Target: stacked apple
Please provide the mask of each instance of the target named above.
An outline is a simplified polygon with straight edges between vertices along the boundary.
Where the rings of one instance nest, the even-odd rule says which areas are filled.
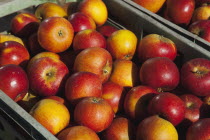
[[[209,18],[210,16],[210,11],[209,0],[158,0],[131,0],[134,2],[150,11],[159,15],[170,21],[175,24],[197,35],[203,39],[209,42],[210,42],[210,32],[209,34],[210,28]]]
[[[210,60],[202,58],[195,58],[184,62],[178,61],[179,55],[176,44],[169,38],[153,33],[146,35],[141,39],[128,29],[119,29],[107,22],[108,12],[106,5],[100,0],[83,0],[80,2],[69,2],[61,6],[55,3],[48,2],[41,4],[36,8],[34,13],[21,13],[14,17],[11,22],[11,31],[12,35],[5,35],[1,34],[0,51],[0,89],[12,99],[25,109],[35,119],[60,140],[69,139],[112,140],[176,140],[180,139],[193,140],[206,140],[210,138]]]

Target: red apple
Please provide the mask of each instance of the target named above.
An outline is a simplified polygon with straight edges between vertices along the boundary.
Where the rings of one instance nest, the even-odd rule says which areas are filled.
[[[30,89],[36,94],[42,96],[52,96],[57,94],[63,90],[65,85],[65,82],[67,78],[69,71],[66,65],[60,60],[55,58],[49,57],[40,57],[42,58],[37,58],[30,66],[27,70],[28,77],[29,79]]]
[[[200,116],[200,108],[202,104],[203,103],[201,99],[196,96],[192,94],[184,94],[179,97],[184,101],[186,108],[185,115],[185,119],[186,119],[192,122],[197,122],[195,121],[199,120]]]
[[[210,95],[210,60],[202,58],[194,58],[184,63],[182,67],[180,72],[181,74],[181,82],[182,86],[188,90],[189,92],[194,94],[198,96],[205,96]]]
[[[98,76],[98,75],[95,74],[90,72],[77,72],[73,74],[72,74],[67,80],[65,84],[65,96],[66,98],[71,104],[76,105],[79,101],[85,97],[91,97],[89,96],[100,97],[102,94],[102,82]]]
[[[76,72],[81,71],[85,71],[94,73],[98,75],[103,83],[107,81],[110,76],[112,69],[112,57],[111,55],[106,49],[97,47],[93,47],[85,49],[79,53],[76,57],[74,64],[74,71]]]
[[[109,103],[112,107],[115,113],[120,112],[118,111],[122,111],[123,107],[124,93],[125,95],[124,90],[125,89],[121,86],[113,82],[109,81],[108,81],[104,83],[103,82],[102,89],[102,95],[101,97],[105,99],[105,100],[109,102]]]
[[[172,93],[167,92],[163,92],[157,95],[153,98],[151,100],[148,106],[148,110],[149,114],[154,115],[156,114],[162,117],[170,122],[175,126],[177,125],[184,120],[185,114],[185,110],[186,110],[184,101],[176,95]]]
[[[0,44],[0,66],[6,65],[8,64],[12,64],[19,65],[23,67],[25,67],[30,58],[30,55],[26,47],[19,43],[15,41],[6,41]]]
[[[28,78],[26,73],[23,69],[23,68],[17,65],[12,64],[8,64],[0,67],[0,90],[1,90],[6,94],[12,99],[16,102],[20,100],[25,96],[28,91],[29,87],[29,83]]]
[[[124,109],[127,116],[131,119],[137,121],[135,122],[139,122],[141,121],[145,118],[149,116],[147,109],[149,102],[158,92],[154,89],[148,86],[139,85],[139,86],[134,87],[129,90],[125,97],[124,104]]]
[[[164,57],[154,57],[156,58],[151,58],[145,61],[142,65],[140,69],[140,80],[142,83],[142,84],[150,86],[158,90],[159,91],[169,91],[175,89],[179,83],[180,76],[179,71],[176,65],[173,61],[168,58]]]
[[[74,116],[75,122],[79,124],[80,125],[86,126],[95,131],[96,132],[100,132],[104,130],[109,127],[110,123],[111,124],[114,117],[114,112],[112,108],[108,102],[104,99],[100,97],[86,97],[80,101],[76,106],[74,112]]]
[[[101,33],[101,34],[105,36],[105,38],[109,38],[107,37],[111,36],[112,33],[118,30],[118,28],[114,26],[110,25],[101,25],[103,26],[98,26],[96,29],[97,31]]]
[[[203,39],[209,42],[210,42],[210,20],[198,20],[200,21],[193,22],[193,23],[189,25],[188,31],[193,33],[197,35]]]
[[[139,44],[137,48],[137,52],[138,56],[140,62],[143,62],[150,58],[157,57],[166,57],[172,60],[172,61],[176,58],[177,54],[177,48],[174,42],[168,38],[157,34],[149,34],[141,39]]]
[[[57,53],[62,52],[66,50],[71,46],[73,39],[74,35],[74,31],[72,26],[70,22],[66,19],[62,17],[51,17],[47,18],[41,22],[37,32],[38,38],[38,40],[41,46],[48,51],[54,52]]]
[[[210,118],[204,118],[206,119],[201,119],[192,124],[189,128],[187,132],[186,139],[187,140],[209,140],[210,138]]]
[[[193,0],[178,0],[180,1],[174,0],[167,0],[166,2],[166,6],[165,13],[164,17],[174,23],[174,24],[183,25],[187,26],[190,22],[195,8],[195,1]]]
[[[102,139],[105,140],[134,140],[135,136],[135,129],[134,125],[129,119],[122,117],[118,117],[114,119],[113,120],[110,126],[102,132]]]
[[[106,48],[106,40],[104,36],[100,33],[94,29],[85,29],[87,30],[83,30],[77,33],[74,38],[73,43],[73,49],[76,51],[80,51],[87,48],[94,47]]]
[[[92,30],[96,29],[96,25],[93,19],[90,17],[80,12],[78,12],[71,14],[68,18],[68,19],[72,25],[74,29],[75,34],[76,33],[83,30],[88,29],[94,29]]]
[[[39,24],[39,20],[34,14],[30,13],[20,13],[18,14],[12,18],[11,23],[11,30],[14,35],[22,37],[26,37],[30,36],[30,35],[38,30]]]

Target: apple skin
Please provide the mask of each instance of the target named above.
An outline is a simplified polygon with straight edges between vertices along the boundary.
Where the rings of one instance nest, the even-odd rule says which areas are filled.
[[[60,60],[55,58],[49,57],[42,57],[35,60],[34,61],[27,70],[28,77],[30,86],[30,88],[36,95],[45,96],[52,96],[57,94],[63,90],[64,89],[66,80],[69,74],[69,71],[66,65]]]
[[[210,95],[210,62],[208,59],[202,58],[194,58],[184,63],[180,71],[181,79],[180,81],[183,87],[191,93],[198,96],[205,96]]]
[[[209,42],[210,42],[210,20],[198,20],[200,21],[193,22],[193,23],[189,25],[188,31],[193,33],[197,35],[203,39]]]
[[[147,109],[149,103],[152,98],[157,94],[159,94],[156,90],[148,86],[140,85],[135,87],[134,87],[129,90],[126,94],[124,102],[124,107],[125,113],[128,117],[136,122],[140,122],[141,121],[147,117],[149,116]]]
[[[104,99],[100,97],[84,97],[76,106],[74,112],[74,119],[77,124],[81,125],[86,126],[95,131],[96,132],[100,132],[104,130],[110,126],[114,117],[114,112],[112,108],[108,102]]]
[[[165,12],[164,14],[164,18],[165,18],[170,21],[173,22],[173,23],[181,26],[181,25],[186,26],[190,23],[195,7],[195,1],[193,0],[178,0],[180,1],[174,0],[167,0],[166,3],[166,8],[164,12]]]
[[[204,119],[200,119],[191,125],[188,129],[186,136],[186,140],[209,140],[210,138],[210,118],[206,118]]]
[[[118,117],[114,118],[110,126],[102,132],[102,139],[105,140],[134,140],[135,136],[135,127],[133,123],[128,119],[124,117]]]
[[[0,89],[6,94],[13,100],[16,102],[24,98],[24,97],[28,91],[29,87],[29,81],[26,73],[23,68],[17,65],[12,64],[8,64],[0,67]]]
[[[108,81],[104,83],[103,82],[102,89],[102,93],[101,97],[105,99],[112,107],[115,113],[120,112],[123,110],[123,104],[125,93],[125,91],[123,87],[113,82],[109,81]]]
[[[38,6],[35,11],[34,13],[37,18],[41,21],[45,20],[46,18],[53,17],[60,17],[67,18],[67,14],[65,10],[59,5],[55,3],[51,2],[47,2],[43,3],[39,5]]]
[[[116,27],[111,25],[103,25],[96,28],[96,30],[102,34],[102,36],[103,34],[105,38],[109,38],[107,37],[111,36],[111,34],[118,30],[120,30]]]
[[[74,38],[73,43],[73,49],[76,51],[80,51],[87,48],[94,47],[106,48],[106,40],[104,36],[100,33],[94,29],[85,29],[87,30],[83,30],[77,33]]]
[[[65,84],[65,96],[68,101],[73,105],[75,106],[77,103],[85,97],[91,97],[89,96],[100,97],[102,94],[102,82],[100,78],[96,74],[89,72],[77,72],[73,74],[67,79],[67,80]]]
[[[210,5],[206,4],[203,4],[203,5],[195,9],[195,10],[192,17],[191,22],[192,23],[199,20],[208,20],[210,17]]]
[[[62,130],[57,136],[58,139],[61,140],[77,140],[81,139],[86,140],[100,140],[100,139],[96,132],[89,128],[85,126],[70,126],[72,127],[68,127]]]
[[[95,30],[96,29],[96,25],[93,19],[90,17],[80,12],[78,12],[71,14],[68,18],[68,19],[72,25],[74,29],[75,34],[76,33],[83,30],[87,29],[91,29]]]
[[[90,47],[92,48],[87,48],[83,50],[76,56],[73,68],[74,70],[74,72],[84,71],[91,72],[99,76],[103,84],[105,82],[109,79],[112,69],[112,57],[111,55],[106,49],[97,47]]]
[[[174,62],[168,58],[164,57],[153,57],[155,58],[151,58],[145,61],[142,65],[139,72],[140,78],[140,82],[141,80],[142,84],[152,87],[158,90],[159,91],[169,91],[175,89],[178,85],[180,80],[180,76],[178,68]]]
[[[166,57],[172,60],[172,61],[176,58],[177,54],[177,48],[174,42],[168,38],[162,36],[157,34],[150,34],[144,37],[143,37],[139,44],[137,48],[137,54],[140,62],[143,62],[150,58],[159,57]]]
[[[22,66],[24,69],[26,65],[30,58],[30,55],[26,47],[19,43],[15,41],[7,41],[0,44],[0,66],[6,65],[9,64],[13,64]]]
[[[13,17],[10,23],[11,28],[11,32],[15,35],[21,37],[26,37],[30,36],[30,35],[38,30],[39,25],[39,21],[38,19],[34,14],[30,13],[21,13]]]
[[[40,44],[45,50],[53,52],[58,53],[62,52],[68,49],[71,45],[73,41],[74,36],[74,32],[73,28],[71,24],[67,19],[60,17],[49,17],[41,22],[37,32],[38,40],[38,41]]]
[[[139,123],[136,132],[136,140],[178,140],[178,134],[176,129],[173,124],[166,120],[162,118],[157,115],[153,115],[153,116],[148,117],[144,119],[144,120]]]
[[[104,24],[107,20],[108,16],[108,12],[107,8],[105,4],[102,0],[81,0],[79,4],[77,9],[78,11],[83,13],[92,18],[95,22],[97,26],[100,26]]]
[[[185,116],[185,110],[186,110],[184,101],[178,96],[172,93],[166,92],[162,92],[151,99],[149,104],[148,107],[148,111],[150,115],[154,115],[156,114],[162,117],[170,122],[175,126],[182,122],[184,120]]]

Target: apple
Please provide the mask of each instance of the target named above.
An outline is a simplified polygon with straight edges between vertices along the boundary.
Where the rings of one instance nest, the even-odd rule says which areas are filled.
[[[100,33],[94,29],[88,29],[80,31],[75,35],[73,42],[73,49],[76,51],[80,51],[87,48],[94,47],[106,48],[106,40],[104,36]]]
[[[86,126],[98,133],[104,130],[110,126],[114,117],[114,112],[110,104],[104,99],[100,97],[84,97],[76,106],[74,112],[74,118],[76,123],[80,125]]]
[[[175,60],[175,59],[177,55],[177,49],[176,45],[173,41],[166,37],[160,36],[162,35],[154,34],[150,34],[145,36],[141,39],[137,48],[137,54],[140,62],[143,62],[150,58],[157,57],[166,57],[172,60],[172,61]]]
[[[72,14],[68,17],[68,19],[72,25],[75,33],[76,33],[83,30],[87,29],[91,29],[95,30],[96,29],[96,25],[94,20],[90,17],[80,12],[76,12]]]
[[[109,79],[109,81],[111,81],[120,85],[120,86],[127,87],[133,87],[137,85],[139,81],[138,78],[138,67],[133,61],[129,60],[126,60],[118,59],[113,62],[113,69]]]
[[[134,2],[148,10],[154,13],[156,13],[162,8],[166,1],[167,0],[131,0]]]
[[[67,127],[70,121],[70,112],[69,112],[67,107],[62,103],[52,99],[42,99],[34,105],[30,111],[29,114],[35,119],[44,127],[50,132],[54,135],[58,134],[60,131]]]
[[[97,47],[91,47],[83,50],[76,56],[73,68],[75,72],[84,71],[91,72],[99,76],[103,84],[105,82],[109,79],[112,69],[112,57],[111,55],[106,49]]]
[[[200,21],[193,22],[193,23],[189,25],[188,31],[192,33],[197,35],[203,39],[209,42],[210,42],[210,20],[198,20]]]
[[[148,86],[140,85],[138,86],[132,87],[126,94],[124,102],[124,106],[125,114],[131,119],[136,122],[140,122],[141,121],[147,117],[149,116],[149,114],[147,110],[148,105],[150,101],[158,92],[154,89]]]
[[[105,38],[109,38],[107,37],[111,36],[111,34],[120,29],[118,29],[118,28],[112,25],[101,25],[103,26],[99,26],[95,29],[102,34]]]
[[[114,60],[117,59],[131,60],[132,59],[137,47],[137,38],[135,34],[131,31],[126,29],[120,29],[116,31],[107,38],[107,49],[111,54]]]
[[[186,136],[186,140],[209,140],[210,138],[210,118],[206,118],[204,119],[200,119],[191,125],[188,129]]]
[[[50,2],[46,2],[44,3],[43,3],[37,6],[37,7],[34,13],[37,18],[41,21],[45,20],[46,18],[53,17],[60,17],[67,18],[67,14],[65,10],[59,5],[56,3]]]
[[[125,91],[123,87],[117,84],[110,81],[106,81],[108,82],[103,83],[102,88],[102,93],[101,97],[105,99],[112,107],[114,112],[116,113],[122,111],[123,107],[123,102],[125,94]]]
[[[178,134],[176,129],[172,123],[162,118],[157,115],[154,115],[146,118],[138,124],[137,130],[136,133],[137,133],[136,140],[178,140]]]
[[[204,4],[196,8],[193,14],[191,21],[192,23],[199,20],[208,20],[210,16],[210,5],[206,4]]]
[[[65,83],[69,73],[69,71],[67,67],[61,60],[51,57],[42,57],[37,59],[30,65],[30,66],[27,70],[28,77],[30,86],[30,89],[36,94],[40,96],[52,96],[57,94],[63,90],[65,86]]]
[[[166,3],[166,8],[164,12],[165,12],[164,14],[164,18],[165,18],[170,21],[174,23],[175,24],[182,26],[188,26],[189,22],[190,23],[195,7],[195,0],[178,0],[180,1],[174,0],[167,0]]]
[[[184,101],[178,96],[172,93],[168,92],[162,92],[151,99],[148,106],[148,111],[150,115],[156,115],[156,114],[172,123],[175,126],[182,122],[184,120],[185,116],[185,112],[186,110]]]
[[[189,91],[191,93],[198,96],[205,96],[210,95],[210,60],[203,58],[194,58],[184,63],[180,71],[181,79],[180,81],[183,87]]]
[[[195,121],[199,120],[200,116],[200,108],[203,103],[201,99],[198,97],[192,94],[184,94],[180,96],[179,97],[184,101],[186,108],[185,115],[185,119],[189,120],[191,122],[197,122]]]
[[[81,0],[78,6],[78,11],[83,13],[92,18],[95,22],[97,26],[100,26],[104,24],[107,20],[108,16],[108,12],[107,8],[105,4],[102,0]]]
[[[29,52],[31,56],[34,56],[39,53],[46,51],[43,47],[42,49],[42,46],[39,44],[38,39],[37,32],[36,32],[32,34],[28,37],[28,40],[27,45],[28,43],[27,47]]]
[[[27,93],[29,88],[29,81],[26,73],[23,68],[17,65],[12,64],[8,64],[0,67],[0,90],[1,90],[6,94],[13,100],[16,102],[24,98],[24,97]]]
[[[19,43],[15,41],[6,41],[2,43],[0,43],[0,66],[6,65],[8,64],[12,64],[19,65],[24,68],[25,68],[26,65],[30,58],[30,55],[26,47]]]
[[[180,79],[179,69],[178,68],[174,62],[168,58],[164,57],[153,57],[155,58],[151,58],[145,61],[140,68],[139,74],[140,76],[140,81],[145,85],[150,86],[158,90],[159,91],[169,91],[175,89],[179,83]]]
[[[14,35],[10,34],[7,33],[7,34],[0,33],[0,43],[2,43],[6,41],[15,41],[23,45],[24,47],[25,45],[25,43],[22,38],[18,37]]]
[[[66,19],[62,17],[49,17],[41,22],[37,32],[38,40],[38,41],[40,44],[45,50],[53,52],[58,53],[62,52],[66,50],[71,46],[73,39],[74,35],[74,31],[72,26],[70,22]]]
[[[102,139],[105,140],[134,140],[135,136],[135,127],[133,123],[128,119],[124,117],[116,117],[118,118],[114,118],[110,126],[102,132]]]
[[[100,97],[102,94],[102,82],[98,75],[95,74],[90,72],[77,72],[73,74],[72,74],[67,80],[65,84],[65,96],[68,101],[73,105],[76,105],[79,101],[85,97],[91,97],[89,96]]]
[[[22,37],[26,37],[30,36],[30,35],[38,30],[39,24],[39,19],[32,13],[20,13],[18,14],[12,18],[10,23],[11,25],[10,24],[11,28],[11,31],[14,35]]]
[[[58,134],[57,138],[60,140],[77,140],[81,139],[86,140],[100,140],[100,139],[96,132],[89,128],[85,126],[71,126],[73,127],[68,127],[64,129]]]

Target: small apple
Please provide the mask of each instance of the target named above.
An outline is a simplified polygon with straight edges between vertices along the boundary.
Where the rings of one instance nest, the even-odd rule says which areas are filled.
[[[36,94],[42,96],[50,96],[55,95],[62,91],[63,90],[65,86],[65,82],[68,76],[69,72],[68,68],[67,67],[61,60],[51,57],[42,57],[37,59],[30,65],[31,66],[27,69],[28,79],[29,79],[30,89]]]
[[[74,64],[74,68],[73,68],[75,72],[84,71],[91,72],[99,76],[101,80],[103,83],[107,81],[109,79],[112,69],[112,57],[111,55],[106,49],[97,47],[91,47],[83,50],[76,56]]]
[[[0,43],[0,66],[6,65],[8,64],[12,64],[19,65],[24,68],[27,64],[30,58],[30,55],[26,47],[19,43],[15,41],[6,41],[2,43]]]
[[[140,69],[139,76],[140,74],[140,80],[142,83],[142,84],[150,86],[158,90],[159,91],[169,91],[175,89],[178,85],[180,80],[180,76],[178,68],[174,62],[168,58],[164,57],[155,57],[147,60],[143,63]]]
[[[104,99],[100,97],[84,97],[76,106],[74,112],[74,116],[75,122],[79,124],[80,125],[86,126],[95,131],[96,132],[100,132],[104,130],[110,126],[114,117],[114,112],[112,108],[108,102]]]
[[[76,105],[79,101],[85,97],[91,97],[89,96],[100,97],[102,94],[102,82],[98,75],[95,74],[90,72],[77,72],[73,74],[72,74],[67,80],[65,84],[65,96],[68,101],[73,105]]]
[[[121,29],[116,31],[107,38],[107,49],[111,54],[114,60],[115,59],[119,59],[130,60],[132,59],[137,47],[137,38],[135,34],[131,31],[126,29]]]
[[[104,36],[100,33],[94,29],[85,29],[87,30],[83,30],[77,33],[74,38],[73,43],[73,49],[76,51],[80,51],[87,48],[94,47],[106,48],[106,40]]]
[[[191,22],[193,23],[194,22],[200,20],[208,20],[210,17],[210,5],[206,4],[204,4],[196,8],[193,14]]]
[[[210,118],[206,118],[204,119],[200,119],[191,125],[188,129],[186,136],[186,140],[209,140],[210,138]]]
[[[210,42],[210,20],[198,20],[200,21],[193,22],[193,23],[189,25],[188,31],[193,33],[194,34],[198,35],[198,36],[207,41]]]
[[[10,21],[11,31],[14,35],[22,37],[26,37],[30,36],[30,35],[38,30],[39,24],[39,20],[34,14],[30,13],[20,13],[18,14],[12,18],[11,23]]]
[[[0,67],[0,90],[1,90],[6,94],[12,99],[16,102],[24,98],[24,97],[27,93],[29,88],[29,81],[26,73],[23,69],[23,68],[17,65],[12,64],[8,64]]]
[[[41,22],[37,32],[38,40],[38,41],[40,44],[45,50],[57,53],[62,52],[66,50],[71,46],[73,39],[74,35],[74,31],[72,26],[70,22],[66,19],[62,17],[49,17]]]
[[[150,34],[148,35],[147,35],[141,39],[137,48],[137,54],[140,62],[143,62],[150,58],[157,57],[166,57],[172,60],[172,61],[176,58],[177,54],[177,48],[174,42],[168,38],[162,36],[157,34]]]
[[[158,94],[150,100],[148,107],[148,111],[150,115],[154,115],[156,114],[172,123],[175,127],[177,125],[184,120],[185,116],[185,112],[186,110],[184,101],[178,96],[172,93],[167,92],[163,92],[159,94]]]
[[[95,30],[96,29],[96,25],[94,20],[90,17],[80,12],[78,12],[71,14],[68,18],[68,19],[72,25],[74,29],[75,34],[76,33],[83,30],[87,29],[91,29]]]
[[[102,36],[103,34],[105,38],[109,38],[107,37],[111,36],[111,34],[120,29],[118,29],[118,28],[112,25],[101,25],[103,26],[99,26],[95,29],[102,34]]]
[[[202,96],[206,96],[210,95],[210,60],[203,58],[194,58],[184,63],[182,67],[180,72],[181,74],[181,80],[180,80],[183,87],[189,91],[189,92],[195,94],[193,95]]]

